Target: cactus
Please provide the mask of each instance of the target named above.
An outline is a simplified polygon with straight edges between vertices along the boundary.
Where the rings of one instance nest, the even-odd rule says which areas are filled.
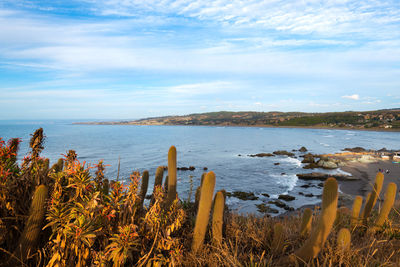
[[[168,184],[167,203],[167,207],[169,207],[175,199],[176,197],[177,177],[177,163],[176,150],[175,146],[171,146],[168,153]]]
[[[350,249],[351,239],[351,235],[350,231],[346,228],[342,228],[338,233],[337,240],[337,245],[338,249],[342,252],[347,251]]]
[[[396,196],[397,186],[396,184],[392,182],[388,184],[387,190],[385,194],[385,199],[381,210],[377,220],[375,223],[375,226],[371,229],[374,231],[378,230],[378,228],[382,226],[387,219],[388,216],[394,204]]]
[[[161,186],[162,184],[163,177],[164,173],[164,168],[161,166],[159,166],[156,171],[155,178],[155,180],[153,190],[153,194],[151,200],[150,205],[153,205],[155,200],[154,198],[154,194],[156,190],[157,186]]]
[[[274,228],[272,246],[271,245],[273,254],[278,254],[282,252],[284,243],[284,237],[283,233],[284,229],[282,224],[278,222],[279,223],[275,223]]]
[[[351,220],[350,225],[353,227],[357,225],[359,220],[359,216],[362,204],[363,198],[360,196],[356,196],[353,204],[351,216]]]
[[[325,182],[323,190],[322,203],[322,210],[317,227],[313,230],[310,236],[306,241],[304,245],[295,252],[295,255],[303,261],[308,262],[317,256],[319,252],[322,248],[330,232],[332,227],[335,220],[337,208],[338,194],[338,185],[336,179],[332,178],[328,178]]]
[[[58,163],[53,164],[53,165],[50,170],[55,172],[56,173],[61,172],[63,168],[63,164],[64,162],[62,158],[61,158],[56,162]]]
[[[146,196],[147,191],[148,187],[149,177],[149,173],[146,169],[142,174],[142,180],[140,194],[140,200],[139,207],[143,207],[143,203]]]
[[[198,207],[198,204],[200,200],[201,188],[201,186],[200,186],[198,187],[197,188],[195,194],[195,207]]]
[[[223,191],[218,191],[215,196],[214,201],[213,213],[212,220],[212,227],[213,241],[214,245],[220,245],[222,242],[222,234],[223,220],[225,204],[225,197]]]
[[[371,197],[372,193],[370,191],[367,195],[366,200],[364,204],[364,208],[361,212],[360,219],[364,218],[365,207],[366,203],[368,203]]]
[[[303,213],[302,220],[300,228],[300,235],[304,236],[309,233],[311,229],[312,217],[313,213],[311,209],[309,208],[305,208]]]
[[[193,238],[192,246],[192,250],[195,254],[199,250],[203,243],[208,224],[210,211],[214,192],[215,182],[215,175],[213,171],[207,173],[204,179],[201,191],[200,199],[199,204],[194,231]]]
[[[370,214],[372,210],[376,203],[378,197],[382,188],[384,177],[383,173],[379,172],[378,173],[376,176],[376,178],[375,183],[373,187],[373,192],[372,190],[371,195],[367,202],[366,201],[363,213],[363,217],[364,221],[366,221]]]
[[[351,212],[348,207],[343,206],[337,209],[337,213],[334,225],[336,225],[336,226],[346,222],[347,221],[346,219],[350,216]]]
[[[46,200],[48,193],[48,189],[45,185],[41,185],[36,188],[34,193],[30,209],[30,214],[25,226],[23,233],[22,233],[17,247],[14,253],[14,256],[17,257],[20,262],[25,262],[29,255],[35,251],[35,247],[38,241],[41,228],[44,219],[46,208]],[[16,260],[13,256],[9,266],[16,265]]]

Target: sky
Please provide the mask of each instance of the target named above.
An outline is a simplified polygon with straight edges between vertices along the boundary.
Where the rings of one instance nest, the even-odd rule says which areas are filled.
[[[291,111],[318,112],[355,110],[360,111],[400,107],[400,0],[214,0],[84,0],[80,1],[44,0],[0,0],[0,119],[133,119],[169,115],[181,115],[222,110],[235,111]]]

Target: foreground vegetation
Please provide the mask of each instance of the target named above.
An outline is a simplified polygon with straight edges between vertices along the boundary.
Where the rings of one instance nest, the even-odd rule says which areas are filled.
[[[168,154],[168,176],[164,178],[164,167],[157,168],[153,192],[150,199],[145,200],[150,174],[133,172],[127,183],[106,179],[103,161],[92,167],[78,161],[75,151],[70,151],[50,168],[49,160],[40,156],[43,146],[43,129],[37,129],[30,142],[31,151],[18,166],[17,161],[19,139],[10,139],[7,144],[0,139],[0,263],[5,266],[214,266],[400,266],[400,223],[399,204],[395,202],[398,187],[393,183],[389,184],[380,209],[373,209],[379,201],[384,178],[382,173],[378,174],[375,184],[362,209],[363,197],[356,197],[352,210],[337,208],[338,186],[335,179],[329,178],[325,182],[321,209],[305,209],[302,214],[272,218],[268,217],[242,216],[228,211],[224,204],[225,200],[224,191],[219,191],[214,195],[215,176],[212,171],[202,176],[201,186],[197,190],[194,203],[179,199],[176,192],[176,150],[172,146]]]

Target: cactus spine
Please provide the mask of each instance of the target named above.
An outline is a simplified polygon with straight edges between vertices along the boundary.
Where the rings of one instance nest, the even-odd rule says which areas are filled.
[[[210,211],[214,192],[215,182],[215,175],[213,171],[207,173],[205,177],[202,185],[200,199],[199,204],[194,231],[192,246],[192,251],[197,252],[203,243],[208,224]]]
[[[212,227],[213,241],[214,245],[220,245],[222,242],[222,234],[223,220],[225,204],[225,197],[222,191],[218,191],[215,196],[214,201],[213,213],[212,220]]]
[[[168,153],[168,184],[167,203],[167,207],[169,207],[175,199],[176,198],[177,174],[177,161],[176,150],[175,146],[171,146]]]
[[[283,226],[282,224],[278,222],[279,223],[275,223],[274,228],[272,246],[272,251],[274,254],[278,254],[282,252],[284,243],[284,239],[283,230],[284,232]]]
[[[46,208],[46,201],[48,193],[48,189],[45,185],[41,185],[36,188],[34,193],[30,209],[30,214],[25,226],[23,233],[22,233],[17,247],[14,253],[15,256],[22,262],[26,261],[30,254],[34,252],[36,245],[38,241],[41,228],[44,219]],[[15,259],[10,260],[15,262]]]
[[[140,194],[140,200],[139,206],[142,207],[143,207],[143,203],[146,196],[147,191],[148,187],[149,177],[149,173],[146,169],[142,174],[142,180]]]
[[[351,239],[351,235],[350,231],[346,228],[342,228],[339,232],[337,238],[337,245],[338,249],[342,252],[347,251],[350,249]]]
[[[328,178],[325,182],[323,191],[322,202],[322,210],[317,227],[313,230],[310,236],[302,247],[295,252],[295,255],[303,261],[308,262],[317,256],[319,252],[322,248],[330,232],[332,227],[335,220],[337,208],[338,194],[338,185],[336,179],[332,178]]]
[[[376,178],[375,183],[373,187],[373,192],[372,190],[371,195],[367,202],[366,202],[363,213],[363,217],[364,221],[366,221],[370,214],[372,210],[376,203],[378,197],[382,188],[384,177],[383,173],[379,172],[378,173],[376,176]]]
[[[350,223],[352,227],[356,226],[358,224],[360,211],[361,209],[363,199],[362,196],[356,196],[354,201],[353,203],[351,217],[351,221]]]
[[[311,229],[312,217],[312,213],[313,213],[311,209],[310,208],[306,208],[303,213],[302,220],[300,228],[300,235],[304,236],[309,233]]]
[[[380,213],[374,227],[373,226],[373,230],[376,230],[383,225],[387,218],[394,204],[396,196],[397,186],[395,183],[389,183],[385,195],[385,199]]]

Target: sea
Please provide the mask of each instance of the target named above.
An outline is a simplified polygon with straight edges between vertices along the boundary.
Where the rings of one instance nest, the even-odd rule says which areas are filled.
[[[223,189],[229,192],[240,191],[254,193],[258,200],[243,200],[233,197],[227,197],[227,205],[233,210],[242,214],[252,213],[259,214],[256,205],[264,203],[283,213],[285,210],[268,203],[277,199],[280,194],[289,194],[295,197],[295,201],[285,202],[292,208],[319,203],[322,190],[320,181],[304,181],[297,178],[296,174],[312,171],[302,168],[301,157],[304,153],[298,151],[303,145],[310,153],[317,154],[341,152],[344,148],[360,146],[369,149],[400,149],[400,132],[388,132],[322,129],[241,127],[195,126],[144,126],[122,125],[90,125],[74,124],[73,121],[63,120],[59,121],[0,121],[0,137],[4,140],[16,137],[23,139],[18,156],[20,160],[29,152],[29,139],[36,128],[43,127],[46,138],[42,156],[48,157],[53,164],[69,150],[75,150],[78,155],[78,160],[92,166],[102,159],[107,166],[106,173],[107,178],[117,180],[118,166],[120,167],[118,180],[128,183],[129,175],[134,171],[148,170],[150,174],[148,194],[151,194],[156,167],[167,164],[167,155],[169,147],[173,145],[177,148],[177,167],[195,166],[195,171],[178,171],[178,183],[177,188],[180,199],[193,201],[195,192],[205,168],[216,173],[216,191]],[[247,155],[259,153],[271,153],[277,150],[286,150],[295,153],[295,157],[279,156],[258,158]],[[315,171],[334,173],[345,173],[339,169],[330,171],[316,169]]]

